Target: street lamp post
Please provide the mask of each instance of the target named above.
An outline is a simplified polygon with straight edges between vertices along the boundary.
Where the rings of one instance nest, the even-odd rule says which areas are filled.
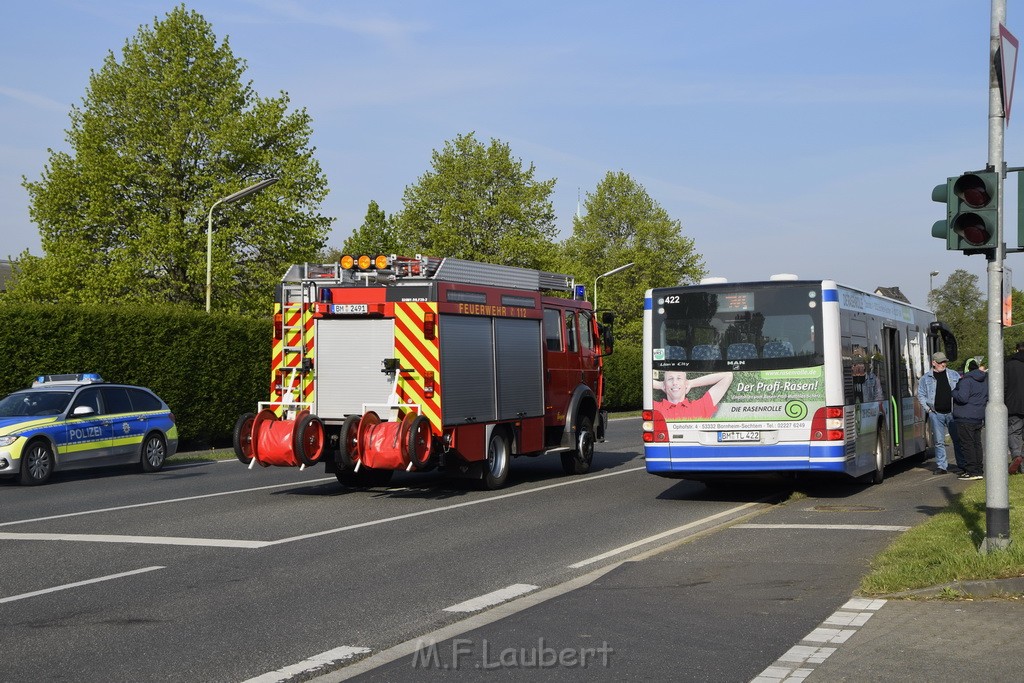
[[[279,181],[278,177],[273,177],[261,181],[220,199],[211,206],[208,216],[207,243],[206,272],[206,312],[210,314],[211,308],[212,274],[212,217],[214,209],[220,205],[233,202],[263,189]]]
[[[636,263],[631,262],[621,266],[600,275],[595,278],[594,291],[594,310],[597,311],[597,291],[598,279],[615,274],[631,267]]]
[[[939,274],[939,271],[931,271],[930,273],[929,288],[929,295],[934,290],[933,283],[933,278]]]

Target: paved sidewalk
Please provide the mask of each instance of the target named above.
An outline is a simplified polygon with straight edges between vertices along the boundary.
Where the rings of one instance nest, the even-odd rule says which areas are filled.
[[[939,683],[946,682],[984,681],[994,683],[1011,683],[1024,680],[1024,663],[1021,659],[1021,632],[1024,627],[1024,601],[1009,599],[979,599],[975,600],[888,600],[843,644],[839,646],[804,678],[798,675],[778,680],[838,683],[845,682],[866,683],[900,681]]]

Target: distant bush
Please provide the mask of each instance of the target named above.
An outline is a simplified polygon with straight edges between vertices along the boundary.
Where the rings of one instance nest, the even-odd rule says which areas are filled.
[[[604,408],[610,411],[640,410],[642,400],[642,353],[639,343],[622,340],[615,343],[613,354],[604,359],[605,379]]]
[[[129,305],[122,306],[27,304],[0,303],[0,358],[4,358],[0,375],[0,395],[29,386],[36,375],[96,372],[109,382],[148,386],[168,403],[175,414],[183,446],[197,447],[229,444],[236,416],[253,409],[258,401],[267,400],[270,372],[271,320],[224,314],[209,314],[175,306]]]

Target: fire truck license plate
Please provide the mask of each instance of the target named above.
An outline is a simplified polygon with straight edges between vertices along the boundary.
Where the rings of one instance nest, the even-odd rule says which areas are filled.
[[[718,433],[718,441],[721,442],[748,441],[759,441],[760,436],[758,431],[723,431]]]
[[[331,313],[336,314],[364,314],[368,312],[368,308],[367,304],[331,304]]]

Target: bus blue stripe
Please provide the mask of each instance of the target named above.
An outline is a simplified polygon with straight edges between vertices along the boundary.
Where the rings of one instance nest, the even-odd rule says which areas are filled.
[[[838,302],[838,293],[837,289],[823,289],[822,296],[822,300],[825,302]]]
[[[652,310],[653,306],[651,297],[645,297],[644,300],[644,310]]]
[[[802,444],[787,444],[747,446],[733,446],[717,448],[695,445],[645,444],[644,450],[647,471],[652,474],[667,473],[794,471],[846,472],[845,447],[841,444],[818,445]]]

